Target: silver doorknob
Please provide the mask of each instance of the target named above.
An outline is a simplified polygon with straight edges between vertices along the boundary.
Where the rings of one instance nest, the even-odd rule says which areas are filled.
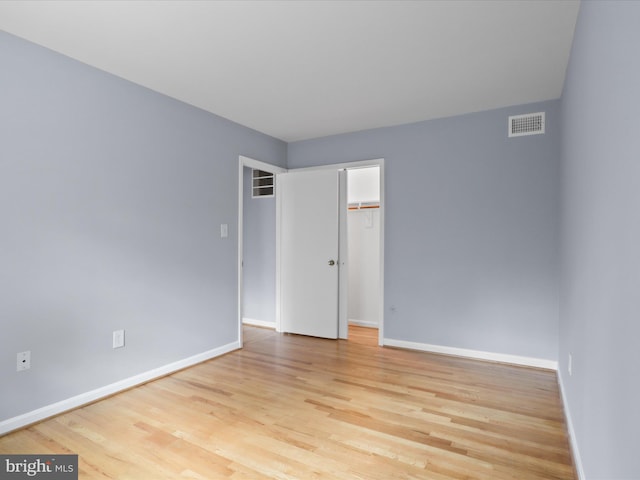
[[[335,265],[335,261],[333,260],[329,260],[328,263],[329,266],[331,266]]]

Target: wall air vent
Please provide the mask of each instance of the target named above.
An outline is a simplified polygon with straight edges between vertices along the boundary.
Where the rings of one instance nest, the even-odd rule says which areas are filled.
[[[514,137],[530,135],[543,134],[545,133],[545,111],[536,113],[512,116],[509,116],[508,121],[508,137]]]
[[[261,198],[274,197],[275,193],[275,174],[257,169],[252,169],[252,198]]]

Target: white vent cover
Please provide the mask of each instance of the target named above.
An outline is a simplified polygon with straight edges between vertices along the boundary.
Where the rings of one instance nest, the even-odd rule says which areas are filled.
[[[508,121],[508,137],[513,137],[529,135],[544,134],[545,132],[545,111],[536,113],[512,116],[509,116]]]

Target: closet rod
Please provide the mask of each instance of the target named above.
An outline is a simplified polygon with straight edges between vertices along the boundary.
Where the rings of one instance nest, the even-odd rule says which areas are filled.
[[[380,206],[378,205],[364,205],[362,206],[350,206],[349,205],[348,210],[354,210],[373,209],[380,208]]]

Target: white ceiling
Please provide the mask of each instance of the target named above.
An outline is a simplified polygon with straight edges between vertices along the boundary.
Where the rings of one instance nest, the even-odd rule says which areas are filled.
[[[291,141],[460,114],[556,98],[561,95],[579,4],[575,0],[429,1],[4,1],[0,1],[0,29],[47,47],[88,64],[278,138]]]

